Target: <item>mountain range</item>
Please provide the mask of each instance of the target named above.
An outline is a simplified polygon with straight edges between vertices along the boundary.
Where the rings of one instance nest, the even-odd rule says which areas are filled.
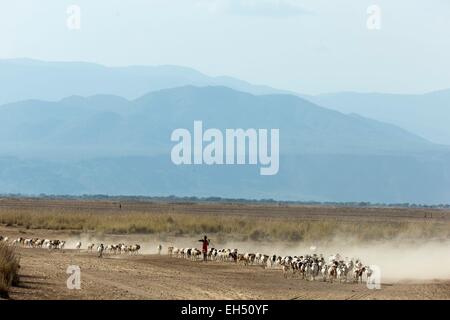
[[[322,106],[348,114],[356,113],[366,117],[393,124],[415,133],[435,143],[450,145],[450,89],[421,94],[394,94],[372,93],[360,93],[346,92],[331,94],[325,94],[314,96],[302,96],[305,98]]]
[[[160,66],[143,66],[109,67],[94,63],[80,62],[49,62],[29,59],[0,60],[0,105],[7,103],[30,99],[56,101],[72,95],[87,96],[102,94],[115,95],[129,99],[136,99],[152,91],[189,85],[200,86],[223,86],[257,95],[266,94],[290,94],[299,96],[321,106],[348,114],[354,113],[366,117],[395,125],[425,138],[435,143],[450,145],[450,127],[448,123],[450,116],[450,89],[423,94],[393,94],[342,92],[329,94],[307,95],[260,85],[255,85],[232,77],[222,76],[214,77],[208,76],[191,68],[170,65]]]
[[[286,200],[400,202],[436,204],[448,202],[450,194],[450,148],[444,145],[437,144],[394,124],[372,119],[356,114],[331,110],[327,101],[316,102],[321,96],[303,96],[226,77],[209,77],[191,69],[171,66],[110,68],[88,63],[52,63],[20,59],[0,62],[0,84],[5,89],[0,92],[0,119],[0,193],[47,194],[85,194],[178,196],[217,196],[233,198],[269,198]],[[174,143],[170,141],[170,133],[177,128],[192,129],[194,120],[202,120],[205,127],[222,129],[233,128],[276,128],[280,130],[280,172],[272,177],[259,176],[256,166],[175,166],[170,159],[170,151]]]
[[[32,99],[56,101],[72,95],[87,96],[102,94],[115,95],[130,99],[135,99],[149,92],[164,89],[188,85],[203,86],[225,86],[238,90],[254,94],[289,93],[286,91],[273,89],[267,86],[259,86],[231,77],[226,76],[210,77],[190,68],[170,65],[154,66],[143,66],[109,67],[98,64],[85,62],[51,62],[29,59],[5,59],[0,61],[0,104]]]

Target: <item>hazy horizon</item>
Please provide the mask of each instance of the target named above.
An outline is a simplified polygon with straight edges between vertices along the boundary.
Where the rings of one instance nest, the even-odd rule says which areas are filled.
[[[216,78],[225,77],[229,77],[258,86],[266,86],[278,90],[286,91],[286,94],[295,94],[316,96],[325,95],[329,95],[345,93],[358,94],[377,94],[400,95],[421,95],[450,90],[450,87],[438,88],[427,91],[414,93],[396,92],[386,92],[369,90],[365,91],[347,90],[339,91],[319,92],[312,94],[287,90],[279,87],[273,87],[265,83],[254,83],[241,78],[233,77],[227,74],[212,75],[212,74],[205,73],[190,66],[183,65],[165,64],[154,65],[150,64],[132,64],[114,65],[110,65],[92,61],[88,61],[76,60],[72,61],[68,60],[48,60],[26,57],[17,57],[13,58],[1,58],[0,61],[17,60],[26,60],[49,63],[82,63],[98,65],[108,68],[117,68],[140,67],[178,67],[192,70],[206,76]],[[129,100],[134,100],[123,97],[122,98]],[[149,90],[150,93],[153,90]]]
[[[450,88],[450,59],[450,47],[445,30],[450,30],[450,23],[445,14],[450,8],[450,2],[434,0],[419,4],[403,0],[395,1],[379,0],[375,3],[381,8],[381,30],[369,30],[366,25],[368,17],[367,10],[373,2],[344,0],[340,6],[331,5],[326,1],[258,0],[216,0],[134,1],[133,5],[118,1],[62,1],[48,0],[43,4],[28,0],[19,0],[4,5],[0,13],[0,36],[3,40],[0,46],[0,59],[29,58],[47,61],[85,61],[110,66],[143,65],[173,65],[189,67],[211,76],[230,76],[250,82],[305,94],[344,92],[371,92],[417,94]],[[80,30],[70,30],[67,26],[67,8],[74,4],[80,7]]]

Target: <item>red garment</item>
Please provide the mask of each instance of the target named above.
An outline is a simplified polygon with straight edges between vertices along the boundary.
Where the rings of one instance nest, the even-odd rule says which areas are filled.
[[[208,247],[209,241],[207,240],[201,240],[203,243],[202,247],[203,251],[203,252],[207,252],[208,251]]]

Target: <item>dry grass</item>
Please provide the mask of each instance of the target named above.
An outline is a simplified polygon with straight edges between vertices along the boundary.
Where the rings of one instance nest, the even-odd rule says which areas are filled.
[[[0,243],[0,298],[8,298],[8,294],[10,286],[18,283],[19,260],[16,255],[13,248],[3,243]]]
[[[131,209],[118,211],[113,209],[99,210],[82,207],[77,208],[61,206],[57,208],[1,208],[0,213],[0,223],[7,225],[33,229],[70,230],[77,232],[86,232],[124,234],[151,234],[185,236],[202,234],[215,235],[216,239],[223,238],[233,238],[241,240],[274,240],[289,241],[330,240],[341,237],[358,241],[392,239],[402,237],[414,239],[430,238],[445,239],[450,239],[450,220],[398,219],[391,219],[387,217],[373,220],[363,215],[357,218],[343,219],[333,215],[328,218],[313,219],[296,216],[270,214],[269,209],[260,208],[269,212],[264,214],[256,215],[239,214],[227,215],[225,207],[222,213],[192,213],[183,209],[171,210],[152,211],[141,209]]]

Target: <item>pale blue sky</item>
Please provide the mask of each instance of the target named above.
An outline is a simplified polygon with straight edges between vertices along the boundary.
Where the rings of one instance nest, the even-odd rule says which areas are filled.
[[[16,0],[8,2],[3,1],[0,6],[0,58],[26,57],[45,60],[88,61],[114,66],[139,64],[150,65],[171,64],[191,67],[209,75],[228,75],[252,82],[303,93],[315,93],[341,91],[373,91],[403,93],[418,93],[450,87],[450,1],[446,0],[303,0],[70,0]],[[370,31],[366,28],[367,6],[378,3],[382,10],[382,30]],[[71,31],[66,28],[66,7],[77,3],[81,8],[81,31]]]

